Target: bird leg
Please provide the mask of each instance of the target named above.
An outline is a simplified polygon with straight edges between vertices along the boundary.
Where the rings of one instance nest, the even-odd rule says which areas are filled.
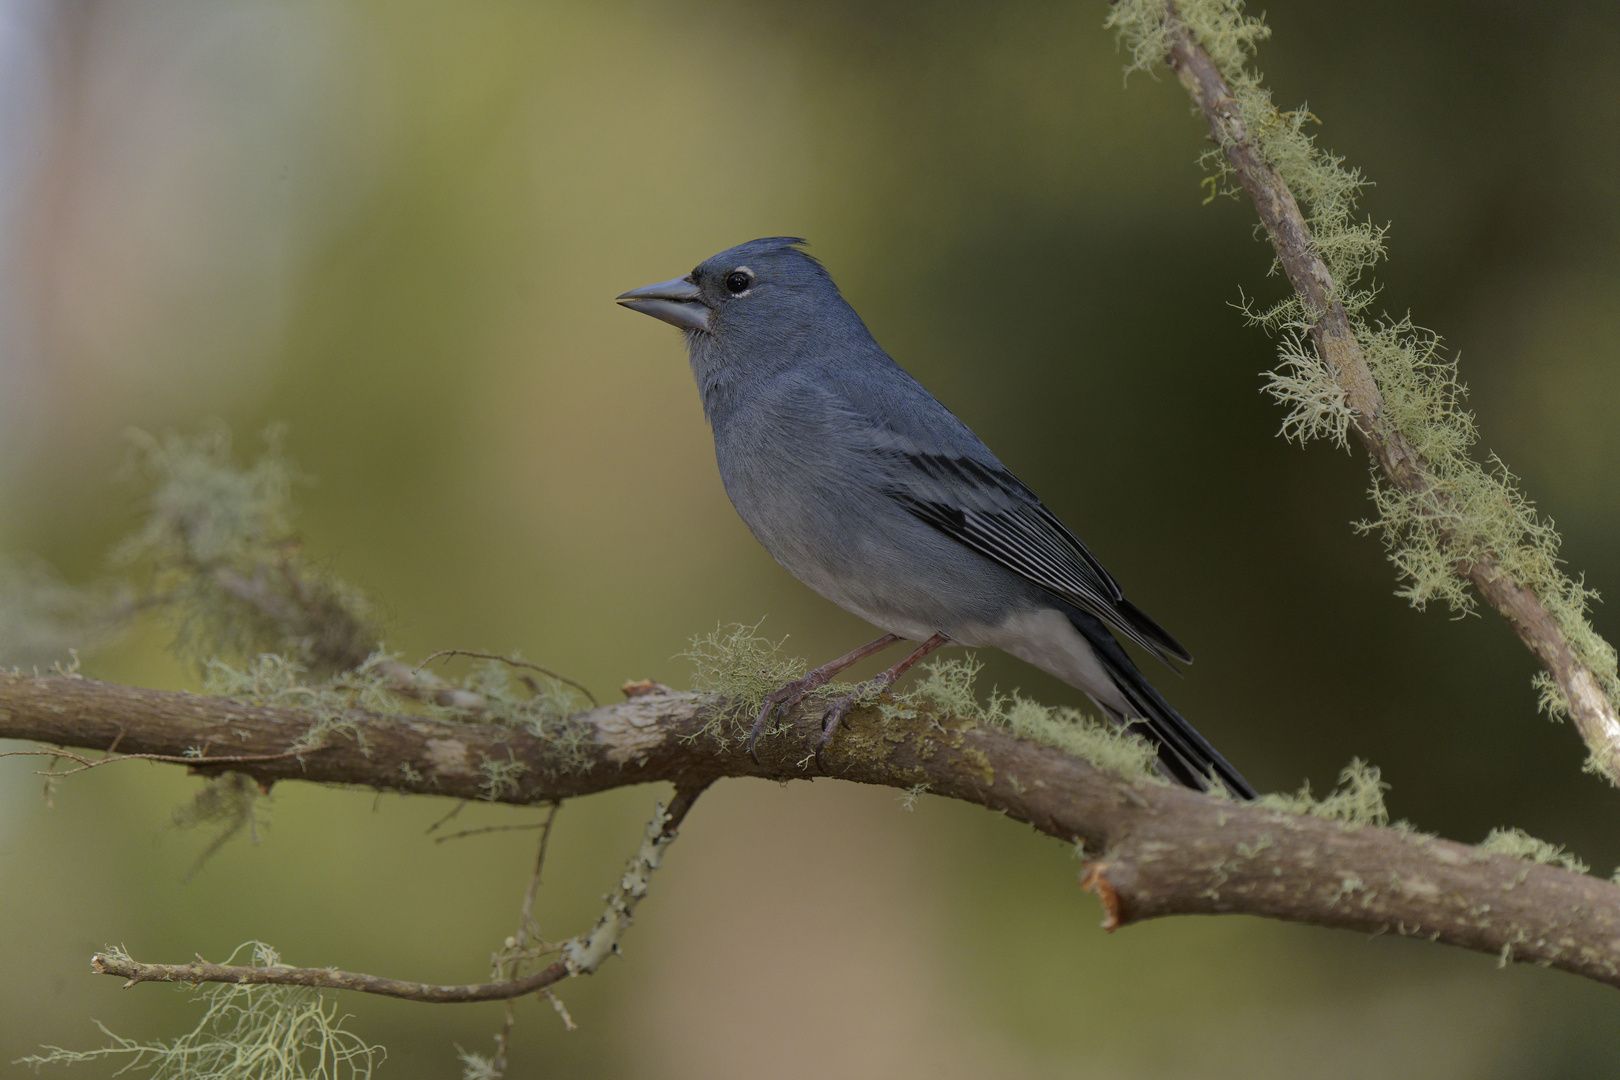
[[[951,642],[944,634],[935,633],[918,648],[899,662],[861,686],[856,691],[834,703],[824,715],[822,735],[817,744],[817,753],[829,741],[846,715],[861,700],[876,692],[887,690],[910,668],[931,652]]]
[[[835,676],[869,656],[904,640],[891,632],[841,657],[815,669],[802,678],[786,684],[768,695],[761,707],[749,735],[746,749],[757,765],[755,746],[772,714],[780,707],[790,707],[805,696],[824,685]],[[914,661],[914,656],[898,668],[902,671]]]

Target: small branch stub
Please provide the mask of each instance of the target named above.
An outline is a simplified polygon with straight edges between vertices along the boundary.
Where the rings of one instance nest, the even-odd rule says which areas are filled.
[[[1106,876],[1107,864],[1102,862],[1088,863],[1080,876],[1080,886],[1082,890],[1092,892],[1100,899],[1104,912],[1104,917],[1100,925],[1103,930],[1112,933],[1121,925],[1119,907],[1119,901],[1116,891]]]

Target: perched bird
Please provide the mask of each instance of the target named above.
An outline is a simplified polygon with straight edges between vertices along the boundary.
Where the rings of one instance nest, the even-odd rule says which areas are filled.
[[[955,416],[884,352],[820,263],[800,249],[801,238],[757,239],[717,254],[683,277],[626,292],[617,302],[683,329],[727,495],[756,538],[781,565],[816,592],[888,633],[771,694],[758,713],[749,742],[750,753],[774,710],[797,701],[849,666],[904,639],[922,645],[867,686],[886,687],[925,655],[943,645],[994,646],[1082,690],[1108,717],[1154,742],[1162,771],[1184,785],[1203,791],[1215,780],[1233,794],[1253,798],[1254,789],[1147,681],[1115,638],[1115,632],[1164,661],[1192,659],[1182,646],[1128,599],[1087,547]],[[834,702],[824,718],[824,742],[860,695]]]

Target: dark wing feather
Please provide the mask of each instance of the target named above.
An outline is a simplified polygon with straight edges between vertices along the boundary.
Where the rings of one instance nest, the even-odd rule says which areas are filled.
[[[1091,614],[1162,660],[1192,660],[1188,651],[1122,594],[1119,586],[1085,546],[1027,487],[1002,467],[958,456],[913,451],[903,452],[897,479],[889,490],[914,516],[973,550]]]
[[[1073,609],[1067,613],[1075,628],[1090,642],[1100,663],[1131,706],[1131,714],[1114,716],[1122,725],[1145,736],[1155,744],[1163,770],[1179,783],[1197,790],[1208,790],[1212,780],[1219,782],[1229,793],[1248,800],[1259,797],[1251,784],[1195,729],[1148,682],[1095,616]]]

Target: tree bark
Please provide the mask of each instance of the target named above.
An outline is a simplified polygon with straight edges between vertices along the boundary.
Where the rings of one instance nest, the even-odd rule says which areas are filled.
[[[820,714],[815,704],[789,712],[782,732],[760,741],[758,763],[745,751],[746,726],[724,700],[652,686],[623,702],[572,717],[582,739],[570,768],[560,747],[509,727],[350,711],[354,734],[289,757],[318,718],[299,709],[102,683],[74,676],[0,673],[0,737],[92,749],[175,757],[197,772],[242,771],[266,787],[281,780],[300,780],[527,805],[660,780],[690,791],[723,777],[761,777],[780,781],[821,777],[913,789],[982,805],[1063,841],[1081,844],[1090,857],[1083,882],[1103,899],[1108,929],[1167,914],[1247,913],[1328,927],[1421,936],[1512,960],[1541,963],[1620,987],[1620,885],[1411,832],[1291,814],[1148,781],[1129,781],[1048,746],[961,718],[923,716],[882,721],[873,710],[856,711],[816,762]],[[491,788],[484,762],[507,763],[511,782]],[[208,764],[218,754],[257,759]]]

